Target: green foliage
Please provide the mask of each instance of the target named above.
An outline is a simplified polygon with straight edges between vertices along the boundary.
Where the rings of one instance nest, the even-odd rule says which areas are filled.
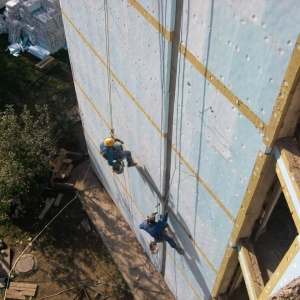
[[[50,121],[48,107],[35,105],[35,110],[31,112],[26,105],[19,116],[12,106],[8,106],[5,111],[0,113],[0,162],[1,166],[0,173],[0,200],[6,204],[8,200],[17,195],[24,199],[30,194],[36,194],[39,188],[39,182],[49,180],[49,163],[51,150],[55,147],[56,141],[52,133],[52,126]]]

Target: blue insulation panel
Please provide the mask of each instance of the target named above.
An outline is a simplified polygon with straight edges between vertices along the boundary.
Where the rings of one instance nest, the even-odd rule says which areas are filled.
[[[150,1],[146,0],[132,1],[119,0],[99,1],[87,0],[83,3],[71,0],[60,0],[75,86],[88,148],[94,170],[156,266],[160,271],[165,262],[165,280],[177,299],[210,299],[239,212],[259,153],[265,151],[264,134],[232,102],[206,78],[203,70],[207,69],[257,117],[264,123],[268,124],[300,30],[299,15],[300,10],[294,0],[281,1],[269,0],[242,1],[218,0]],[[185,255],[181,256],[168,245],[165,259],[161,250],[157,256],[150,256],[148,244],[152,238],[138,227],[141,221],[152,212],[164,213],[164,203],[161,199],[166,195],[169,186],[168,200],[171,212],[169,223],[177,241],[185,249]],[[99,152],[99,143],[110,135],[110,128],[114,128],[117,137],[123,140],[138,164],[139,168],[126,168],[122,176],[116,176]],[[180,43],[194,58],[194,62],[188,59],[186,53],[179,52],[172,64],[177,68],[174,100],[169,98],[171,75],[175,75],[171,66],[173,33],[175,26],[175,6],[182,4],[181,24],[177,25]],[[294,276],[292,265],[285,275],[288,280]],[[172,150],[167,154],[167,136],[172,145]],[[174,105],[174,114],[170,116],[169,105]],[[170,173],[170,182],[166,182],[166,173]]]

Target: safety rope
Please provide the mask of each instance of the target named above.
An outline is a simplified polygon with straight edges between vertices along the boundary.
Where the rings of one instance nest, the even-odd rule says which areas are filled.
[[[112,108],[111,89],[111,82],[110,63],[110,51],[109,36],[109,32],[108,23],[109,25],[108,18],[108,7],[107,0],[104,1],[105,15],[105,22],[106,42],[106,52],[107,74],[108,94],[109,99],[110,119],[111,131],[110,133],[113,138],[113,123]]]
[[[158,34],[159,49],[159,53],[161,62],[160,74],[161,82],[161,99],[160,116],[161,114],[160,125],[161,130],[163,133],[164,125],[164,104],[166,95],[165,90],[165,47],[166,49],[164,34]],[[166,10],[164,10],[164,4],[161,2],[158,6],[158,21],[163,30],[165,31],[166,21],[164,15],[165,12],[166,14]],[[165,206],[164,204],[163,211],[161,211],[160,201],[158,198],[156,207],[160,217],[165,210]],[[167,184],[162,182],[162,170],[160,170],[160,180],[161,192],[163,189],[163,185]],[[162,151],[160,151],[160,156],[159,158],[160,162],[160,166],[164,166],[166,164],[163,164],[162,159]],[[161,137],[160,142],[160,148],[161,150],[164,145],[164,139],[165,138]],[[166,190],[165,193],[167,192]]]

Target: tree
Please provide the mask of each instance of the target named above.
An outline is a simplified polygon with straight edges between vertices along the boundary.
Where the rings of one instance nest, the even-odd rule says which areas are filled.
[[[42,184],[49,181],[51,175],[50,168],[50,155],[56,144],[56,139],[52,132],[52,127],[47,106],[40,106],[36,105],[32,113],[26,105],[19,116],[12,105],[7,107],[5,111],[0,113],[0,162],[1,166],[0,171],[0,199],[2,203],[6,203],[15,196],[19,196],[23,199],[34,196]]]

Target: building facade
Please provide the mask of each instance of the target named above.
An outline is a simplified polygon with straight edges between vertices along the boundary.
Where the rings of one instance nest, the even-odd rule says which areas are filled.
[[[60,0],[62,14],[80,112],[93,169],[124,216],[177,299],[244,299],[266,299],[299,275],[300,253],[300,215],[298,169],[299,70],[300,60],[299,16],[300,9],[295,0],[277,1],[262,0],[244,1],[220,0],[179,0],[175,1],[117,0],[82,1]],[[139,223],[152,211],[162,215],[169,208],[169,223],[176,238],[185,251],[183,257],[167,245],[160,244],[158,254],[153,256],[149,249],[150,236],[139,230]],[[99,152],[99,143],[110,136],[112,128],[116,138],[122,139],[138,164],[136,168],[125,168],[124,174],[116,175]]]

